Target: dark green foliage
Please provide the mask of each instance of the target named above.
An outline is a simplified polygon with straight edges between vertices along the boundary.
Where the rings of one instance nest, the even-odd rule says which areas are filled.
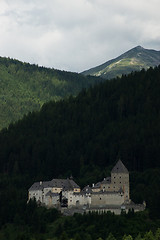
[[[101,81],[100,78],[90,77],[85,77],[80,74],[62,71],[47,68],[43,67],[39,67],[36,65],[32,65],[8,58],[4,58],[0,57],[0,117],[0,130],[4,127],[8,127],[9,123],[17,120],[23,117],[23,115],[31,111],[35,110],[39,110],[42,105],[46,102],[52,100],[56,101],[61,99],[70,95],[77,95],[81,89],[86,88],[95,83]]]
[[[160,169],[149,169],[141,173],[134,173],[136,172],[131,173],[130,177],[131,183],[131,198],[136,202],[143,202],[145,199],[148,208],[150,209],[150,216],[153,218],[160,218],[159,204],[160,200],[160,192],[159,188],[160,184]]]
[[[137,73],[133,73],[127,76],[102,83],[87,90],[83,90],[77,97],[73,97],[57,102],[50,102],[44,105],[40,112],[34,112],[27,115],[22,120],[10,125],[8,129],[3,129],[0,133],[0,170],[1,174],[0,179],[0,224],[3,229],[6,223],[16,226],[26,226],[40,238],[38,234],[44,235],[48,233],[48,238],[59,239],[63,232],[63,238],[99,239],[98,238],[106,239],[111,232],[117,240],[125,234],[135,237],[140,233],[143,234],[150,229],[154,231],[159,227],[157,219],[160,219],[159,203],[160,201],[160,160],[159,156],[160,142],[160,67],[155,68]],[[95,183],[110,174],[110,171],[119,156],[131,173],[131,199],[139,203],[146,201],[149,213],[135,214],[131,212],[126,216],[117,217],[110,214],[100,216],[97,214],[83,216],[79,215],[69,218],[61,218],[55,213],[49,212],[43,208],[38,208],[32,203],[26,206],[27,196],[27,190],[35,180],[50,180],[57,177],[67,177],[72,174],[81,187],[89,183]],[[48,223],[54,221],[53,225],[49,226]]]
[[[159,172],[160,162],[159,158],[160,140],[160,67],[137,73],[133,73],[128,76],[124,76],[120,79],[111,80],[91,88],[87,91],[83,90],[76,98],[72,97],[68,99],[57,102],[51,102],[43,106],[40,112],[31,113],[24,117],[23,120],[9,126],[8,130],[4,129],[0,135],[0,156],[1,172],[13,175],[22,174],[30,176],[33,181],[42,179],[45,180],[60,176],[67,177],[71,174],[77,178],[81,186],[90,183],[98,181],[104,177],[115,163],[119,156],[130,171],[143,171],[150,168],[156,168],[154,178],[152,172],[144,175],[145,182],[141,185],[135,186],[143,193],[145,184],[147,193],[137,197],[141,201],[146,200],[149,206],[154,206],[156,213],[156,207],[159,201],[159,190],[155,187],[156,191],[152,194],[155,198],[150,197],[148,185],[149,183],[152,190],[153,184],[159,186]],[[154,200],[154,204],[149,204]]]
[[[106,239],[107,240],[116,240],[112,233],[110,233]]]
[[[58,239],[62,237],[62,234],[65,238],[72,239],[89,239],[96,240],[100,239],[113,240],[121,240],[125,232],[126,235],[126,239],[130,239],[129,236],[130,234],[134,239],[140,232],[143,236],[148,229],[151,229],[155,232],[159,222],[152,222],[149,218],[147,212],[141,213],[136,213],[131,219],[127,214],[123,215],[117,216],[108,212],[109,213],[101,214],[95,213],[91,213],[84,215],[76,214],[71,217],[63,217],[58,219],[54,223],[49,225],[48,232],[48,238],[50,239],[56,236]],[[156,234],[158,237],[158,230]],[[146,233],[146,236],[150,234]]]
[[[143,71],[125,76],[120,79],[109,81],[92,88],[87,91],[83,90],[76,98],[71,97],[66,100],[62,100],[56,103],[52,102],[45,104],[40,112],[30,114],[14,125],[10,125],[8,131],[4,129],[0,135],[0,141],[1,147],[0,152],[1,172],[30,174],[30,176],[48,178],[66,173],[71,173],[75,176],[81,177],[81,175],[85,176],[89,178],[89,172],[95,172],[98,178],[106,173],[101,171],[106,166],[113,166],[118,157],[121,157],[123,161],[130,171],[142,171],[149,168],[156,168],[160,167],[159,155],[160,135],[160,107],[160,97],[159,93],[160,89],[160,67],[148,70],[147,72]],[[93,179],[95,181],[99,179]]]

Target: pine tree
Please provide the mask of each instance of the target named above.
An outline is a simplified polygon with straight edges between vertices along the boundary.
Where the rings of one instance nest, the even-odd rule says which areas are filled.
[[[160,240],[160,228],[158,228],[155,234],[155,240]]]
[[[114,237],[112,233],[110,233],[106,239],[107,240],[116,240],[116,238]]]
[[[126,236],[128,235],[124,235],[123,240],[133,240],[132,236],[130,235]]]
[[[137,240],[144,240],[141,236],[141,234],[137,234],[139,235],[134,239]]]
[[[151,231],[147,232],[144,236],[144,240],[155,240],[155,238],[152,232],[153,231]]]

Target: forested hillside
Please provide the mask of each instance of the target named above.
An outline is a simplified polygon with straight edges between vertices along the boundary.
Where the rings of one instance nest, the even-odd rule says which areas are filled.
[[[144,70],[130,74],[121,78],[114,79],[82,91],[77,97],[71,97],[67,99],[56,102],[51,101],[43,106],[40,112],[34,112],[29,114],[15,124],[11,124],[8,129],[3,129],[0,133],[0,165],[1,179],[0,214],[2,217],[0,224],[3,226],[5,222],[19,222],[22,217],[24,222],[29,220],[24,220],[25,205],[27,197],[27,190],[34,181],[47,180],[58,177],[67,177],[72,174],[78,184],[82,187],[86,184],[91,183],[95,183],[110,174],[110,171],[119,157],[130,171],[131,195],[131,199],[139,203],[146,200],[149,215],[143,216],[147,225],[138,227],[131,230],[135,236],[140,232],[148,231],[148,228],[155,230],[159,223],[151,225],[151,219],[160,219],[160,211],[159,207],[160,197],[160,160],[159,156],[160,140],[160,66],[154,69]],[[35,215],[32,221],[38,220],[41,225],[41,215]],[[59,223],[55,234],[58,238],[58,232],[64,225]],[[107,236],[108,232],[100,232],[99,237]],[[124,233],[123,223],[119,233],[121,237]],[[93,229],[88,227],[88,232],[92,235]],[[93,224],[98,230],[98,222]],[[80,220],[82,225],[85,218]],[[73,219],[73,225],[76,226]]]
[[[139,73],[133,73],[127,76],[100,84],[88,90],[84,90],[75,98],[71,96],[69,99],[48,103],[43,106],[40,112],[36,112],[24,117],[22,121],[10,126],[8,130],[3,130],[0,135],[0,143],[1,147],[0,151],[1,157],[0,159],[2,172],[12,173],[15,167],[15,161],[17,166],[17,171],[21,173],[29,173],[33,176],[52,177],[54,175],[64,174],[68,168],[76,177],[85,166],[97,166],[100,168],[106,166],[113,165],[118,157],[122,158],[126,166],[133,171],[141,171],[151,168],[160,167],[159,153],[160,135],[160,123],[159,119],[160,115],[160,90],[160,67],[156,67],[155,69],[143,70]]]
[[[82,88],[87,88],[94,83],[101,81],[100,79],[92,77],[85,77],[82,75],[75,73],[68,72],[42,67],[38,67],[37,65],[33,65],[8,58],[4,58],[0,57],[0,122],[0,129],[8,126],[12,122],[21,118],[25,114],[31,111],[35,110],[39,110],[42,105],[46,102],[53,100],[57,101],[72,94],[74,96],[78,94]]]

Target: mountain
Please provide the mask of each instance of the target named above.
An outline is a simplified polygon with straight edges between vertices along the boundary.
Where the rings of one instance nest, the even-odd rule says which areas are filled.
[[[9,123],[13,122],[21,118],[25,114],[31,111],[35,110],[39,110],[42,105],[46,102],[52,100],[56,101],[61,99],[70,95],[77,95],[81,89],[86,88],[93,84],[101,80],[97,78],[93,77],[87,77],[80,74],[62,71],[57,70],[43,67],[39,67],[36,65],[32,65],[28,63],[24,63],[13,59],[0,57],[0,122],[0,129],[8,127]]]
[[[95,76],[99,76],[106,79],[110,79],[119,76],[119,77],[123,74],[127,74],[133,71],[139,71],[144,68],[144,69],[148,69],[150,67],[158,66],[160,63],[160,51],[146,49],[140,46],[138,46],[128,51],[116,58],[108,61],[103,64],[85,71],[81,74]]]

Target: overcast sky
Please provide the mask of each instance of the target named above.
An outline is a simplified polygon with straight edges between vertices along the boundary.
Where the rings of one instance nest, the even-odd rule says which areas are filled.
[[[160,0],[104,0],[0,0],[0,56],[14,58],[26,62],[34,63],[39,65],[63,70],[79,72],[96,66],[118,56],[124,52],[138,45],[140,45],[145,48],[160,50]]]

